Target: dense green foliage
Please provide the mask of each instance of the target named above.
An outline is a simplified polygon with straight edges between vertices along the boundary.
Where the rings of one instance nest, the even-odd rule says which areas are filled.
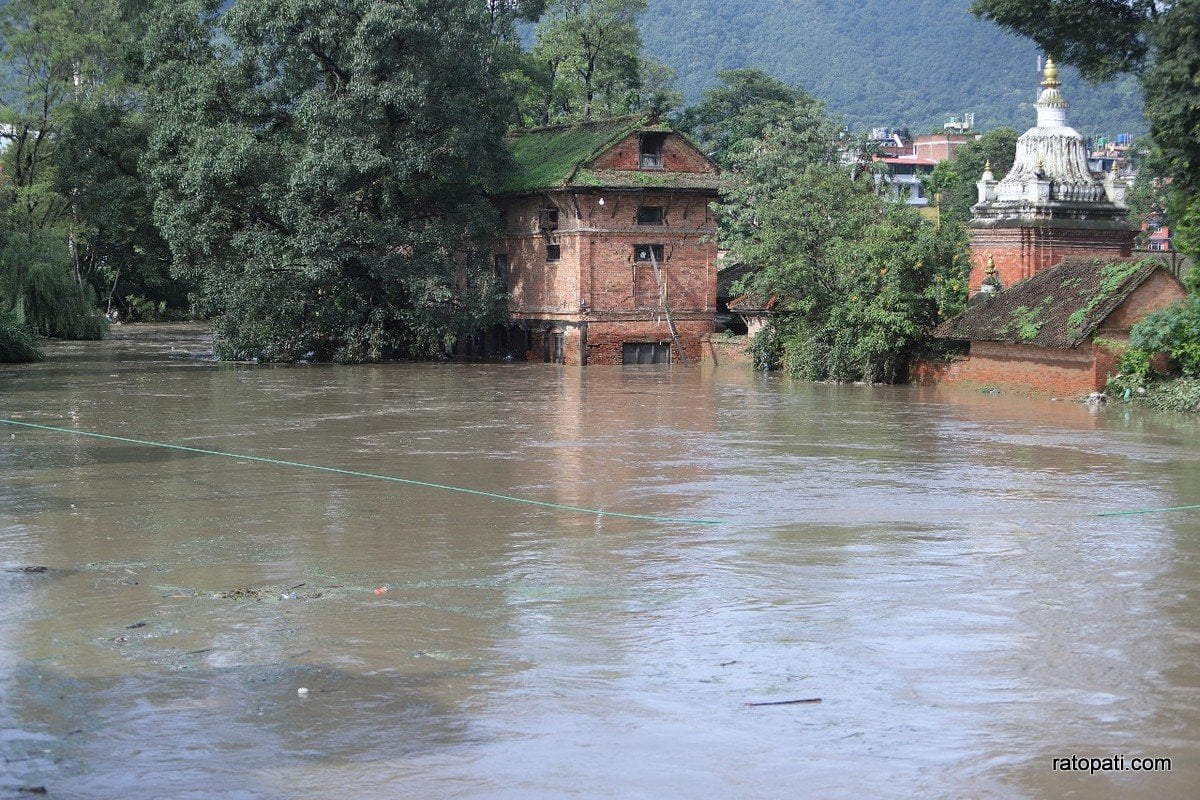
[[[790,85],[800,86],[820,98],[854,130],[907,125],[917,134],[941,127],[948,117],[973,112],[980,129],[1008,126],[1022,131],[1034,123],[1037,76],[1037,46],[969,13],[969,0],[745,0],[655,0],[642,19],[641,30],[645,51],[674,68],[680,76],[680,87],[693,102],[713,83],[715,70],[758,67]],[[1090,135],[1145,131],[1137,81],[1125,75],[1104,86],[1086,87],[1072,70],[1063,71],[1072,125]]]
[[[550,0],[535,29],[533,45],[523,59],[524,78],[518,102],[521,120],[533,124],[547,124],[623,114],[643,110],[665,113],[683,102],[683,96],[674,89],[675,71],[643,53],[637,20],[647,7],[647,0]]]
[[[502,163],[503,99],[497,94],[489,16],[475,0],[404,0],[392,3],[352,0],[240,0],[223,14],[195,0],[161,5],[148,35],[146,87],[158,123],[149,141],[156,185],[155,217],[174,254],[177,269],[196,282],[203,305],[217,315],[218,355],[237,359],[358,361],[392,355],[429,356],[495,318],[496,288],[486,248],[495,215],[484,194]]]
[[[1012,166],[1018,135],[1014,129],[1003,127],[986,132],[978,138],[959,147],[953,158],[938,163],[932,173],[923,180],[927,196],[940,195],[938,203],[940,217],[943,223],[965,224],[971,217],[971,208],[978,200],[977,183],[989,163],[995,177],[1000,180]]]
[[[1146,114],[1151,123],[1151,135],[1164,161],[1163,172],[1172,179],[1168,197],[1168,218],[1174,229],[1176,246],[1194,256],[1200,256],[1200,83],[1196,80],[1200,72],[1200,0],[1178,0],[1153,28],[1153,64],[1145,72],[1143,81],[1146,98]]]
[[[31,334],[77,338],[100,338],[106,322],[95,309],[95,295],[79,266],[87,245],[84,234],[87,222],[63,179],[70,167],[63,150],[64,132],[74,113],[86,102],[93,79],[104,72],[106,51],[98,32],[106,26],[105,8],[79,0],[12,0],[0,10],[0,35],[4,41],[0,120],[7,132],[0,183],[0,311],[12,325],[24,325]]]
[[[1158,410],[1191,413],[1200,413],[1200,378],[1179,378],[1174,380],[1153,382],[1146,387],[1146,395],[1139,397],[1139,401],[1150,407]]]
[[[1084,76],[1092,80],[1105,80],[1119,73],[1137,71],[1145,62],[1149,49],[1147,26],[1158,19],[1160,6],[1171,5],[1160,0],[974,0],[971,8],[974,13],[1030,38],[1042,49],[1061,61],[1076,65]]]
[[[128,320],[183,316],[188,306],[188,284],[171,276],[171,253],[155,226],[152,213],[153,196],[141,159],[147,148],[153,120],[129,97],[107,97],[78,107],[63,127],[58,153],[64,167],[59,174],[59,184],[74,203],[75,264],[79,275],[97,291],[106,310]],[[146,309],[161,304],[164,313],[148,315]]]
[[[1165,354],[1170,360],[1170,369],[1187,378],[1200,378],[1200,271],[1193,270],[1187,277],[1185,282],[1190,290],[1189,295],[1182,302],[1144,316],[1132,328],[1128,347],[1123,354],[1119,366],[1119,375],[1115,385],[1121,388],[1145,385],[1151,378],[1150,363],[1154,354]]]
[[[1134,326],[1130,338],[1131,349],[1151,353],[1164,353],[1169,356],[1174,367],[1186,377],[1200,377],[1200,296],[1192,294],[1179,305],[1147,315]]]
[[[681,130],[691,135],[700,147],[722,166],[729,166],[731,147],[743,141],[761,139],[772,125],[779,124],[794,116],[797,110],[819,112],[821,103],[804,91],[787,85],[759,69],[718,70],[716,85],[706,90],[696,105],[688,107],[679,115],[678,124]]]
[[[14,309],[13,311],[0,311],[0,363],[17,363],[37,361],[42,359],[43,355],[37,345],[31,330],[21,319]]]
[[[99,338],[107,325],[97,305],[130,318],[135,305],[177,315],[187,306],[186,290],[169,276],[169,253],[152,223],[149,191],[140,166],[151,122],[140,108],[139,55],[143,3],[138,0],[12,0],[0,12],[3,42],[0,96],[0,120],[11,135],[6,137],[0,179],[0,311],[8,310],[35,334],[76,338]]]
[[[730,180],[719,210],[724,217],[731,260],[751,268],[742,288],[765,304],[772,301],[779,312],[757,346],[760,356],[774,357],[783,368],[805,379],[892,381],[902,377],[913,354],[924,345],[928,330],[942,318],[955,312],[965,299],[965,243],[960,226],[936,226],[905,205],[877,197],[871,177],[856,174],[842,162],[837,127],[814,102],[803,100],[794,105],[792,118],[768,128],[764,139],[744,139],[729,148]]]

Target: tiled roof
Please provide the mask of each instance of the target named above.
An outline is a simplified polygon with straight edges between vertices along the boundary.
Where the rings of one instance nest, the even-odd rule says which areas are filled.
[[[778,304],[778,298],[774,296],[765,299],[759,294],[749,293],[730,300],[728,304],[729,311],[737,313],[753,313],[774,312]]]
[[[963,340],[1008,342],[1059,348],[1073,348],[1084,342],[1117,307],[1161,265],[1151,259],[1106,261],[1084,257],[1068,257],[1058,264],[989,298],[976,300],[961,314],[939,325],[932,334],[938,338]]]
[[[718,297],[734,297],[734,284],[753,272],[753,268],[749,265],[742,263],[734,263],[726,265],[719,261],[720,265],[717,274],[717,291]]]

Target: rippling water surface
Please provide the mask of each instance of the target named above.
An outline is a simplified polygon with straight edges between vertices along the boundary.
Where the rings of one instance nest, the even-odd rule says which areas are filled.
[[[45,364],[0,367],[0,418],[375,474],[625,514],[722,520],[722,524],[668,523],[599,515],[311,469],[0,424],[0,798],[43,786],[51,798],[1060,798],[1196,798],[1200,777],[1200,511],[1098,518],[1099,511],[1200,504],[1200,433],[1195,419],[1038,400],[914,389],[813,386],[736,370],[429,364],[352,367],[215,365],[202,329],[125,326],[105,343],[52,343]],[[1171,771],[1055,772],[1053,758],[1169,757]],[[821,703],[750,706],[813,697]]]

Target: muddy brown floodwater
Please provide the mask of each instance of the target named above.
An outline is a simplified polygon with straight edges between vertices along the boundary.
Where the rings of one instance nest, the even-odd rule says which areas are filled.
[[[734,369],[438,364],[280,367],[214,364],[203,328],[123,326],[103,343],[51,343],[44,364],[0,367],[0,418],[383,475],[620,513],[722,520],[722,524],[666,523],[591,514],[358,476],[0,424],[0,797],[139,798],[1048,798],[1195,800],[1200,775],[1200,510],[1102,518],[1096,512],[1200,504],[1200,434],[1196,418],[973,393],[809,385]],[[1056,771],[1054,759],[1124,757],[1125,771]],[[1134,771],[1133,758],[1170,758],[1171,770]],[[747,705],[816,697],[821,703]]]

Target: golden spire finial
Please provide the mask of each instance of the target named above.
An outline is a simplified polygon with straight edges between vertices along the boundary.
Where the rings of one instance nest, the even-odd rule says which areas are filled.
[[[1058,88],[1061,84],[1058,78],[1058,69],[1051,57],[1047,56],[1043,72],[1042,88]]]
[[[985,171],[990,171],[992,170],[992,166],[990,160],[991,159],[987,159],[985,163]]]

